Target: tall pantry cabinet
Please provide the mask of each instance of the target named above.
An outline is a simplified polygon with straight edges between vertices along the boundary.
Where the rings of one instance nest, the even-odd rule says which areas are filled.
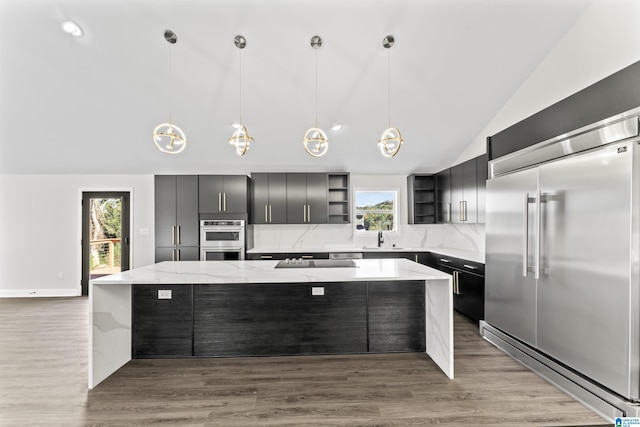
[[[198,175],[155,175],[155,258],[155,262],[178,260],[199,260],[199,252]]]

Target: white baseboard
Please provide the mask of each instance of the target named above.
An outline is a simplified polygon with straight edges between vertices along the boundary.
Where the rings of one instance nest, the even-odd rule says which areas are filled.
[[[82,290],[78,289],[71,289],[67,288],[65,289],[40,289],[0,290],[0,298],[14,298],[37,297],[71,297],[80,296]]]

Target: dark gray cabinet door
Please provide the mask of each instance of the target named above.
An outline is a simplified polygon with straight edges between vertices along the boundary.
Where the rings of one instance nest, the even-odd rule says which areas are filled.
[[[268,209],[269,223],[274,224],[287,224],[287,173],[271,173],[269,176],[268,200],[269,204]]]
[[[328,222],[328,187],[327,174],[321,173],[312,173],[308,174],[300,173],[287,173],[286,178],[287,182],[286,186],[287,190],[286,196],[287,204],[287,211],[286,218],[288,224],[322,224]]]
[[[251,222],[254,224],[265,224],[269,222],[268,220],[269,192],[270,192],[269,183],[270,174],[266,173],[252,173],[251,176],[252,193],[251,214]]]
[[[306,176],[306,196],[308,209],[307,216],[307,222],[315,224],[326,224],[328,221],[328,181],[327,174],[321,173],[313,173]]]
[[[187,357],[192,356],[192,285],[137,285],[133,287],[132,328],[132,358],[169,357]],[[171,299],[159,299],[158,291],[171,291]]]
[[[194,356],[275,355],[367,352],[367,321],[366,306],[367,290],[365,282],[354,283],[278,284],[267,284],[194,285]],[[314,295],[313,287],[318,294],[321,288],[323,295]]]
[[[155,176],[154,194],[155,198],[155,247],[199,246],[198,199],[198,177],[191,175],[167,175],[165,176]]]
[[[478,209],[477,198],[477,177],[476,158],[467,161],[462,164],[463,170],[463,209],[464,207],[463,218],[465,223],[477,223],[477,213]]]
[[[222,176],[214,175],[199,175],[199,213],[219,213],[223,211],[222,201],[223,185],[223,180]]]
[[[457,275],[458,281],[458,291],[455,297],[457,307],[454,308],[471,319],[477,322],[484,319],[484,277],[478,275],[467,273],[463,271],[458,271]]]
[[[223,193],[222,197],[224,212],[227,213],[248,213],[248,177],[244,175],[227,175],[222,177],[223,183]]]
[[[177,229],[176,242],[177,246],[199,246],[199,240],[198,191],[198,176],[177,176],[176,193],[176,221]]]
[[[219,213],[248,213],[248,190],[249,184],[248,177],[244,175],[199,175],[199,212],[204,214]]]
[[[459,164],[450,168],[451,188],[451,223],[460,223],[464,222],[463,219],[462,203],[464,200],[464,176],[463,165]]]
[[[476,158],[477,180],[477,223],[485,223],[486,199],[486,182],[488,178],[488,168],[487,155],[486,154]]]
[[[200,255],[199,251],[199,247],[188,247],[183,246],[179,247],[155,247],[155,262],[172,261],[198,261]]]
[[[474,158],[451,168],[451,222],[456,223],[477,223],[477,180],[476,159]]]
[[[301,173],[287,173],[286,177],[287,223],[292,224],[300,224],[307,223],[307,207],[307,174]]]
[[[369,329],[369,352],[405,352],[410,351],[425,352],[425,281],[412,281],[396,282],[368,282]]]
[[[158,247],[166,247],[175,245],[176,209],[177,196],[176,191],[177,182],[175,176],[154,176],[154,183],[155,215],[155,245]]]
[[[287,219],[287,186],[286,173],[252,173],[252,224],[285,224]]]
[[[451,169],[447,169],[436,174],[436,207],[437,223],[448,223],[452,222],[451,203]]]

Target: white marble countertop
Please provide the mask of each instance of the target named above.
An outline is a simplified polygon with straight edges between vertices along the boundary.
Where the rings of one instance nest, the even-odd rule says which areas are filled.
[[[484,252],[478,252],[466,250],[462,250],[453,248],[435,247],[384,247],[320,247],[298,248],[254,248],[247,250],[247,253],[336,253],[359,252],[367,252],[371,253],[380,252],[431,252],[481,263],[485,263],[485,256]]]
[[[294,283],[317,282],[361,281],[449,279],[449,275],[426,266],[404,259],[371,259],[367,260],[355,260],[356,268],[307,268],[275,269],[276,261],[169,261],[143,267],[95,279],[90,283],[97,284],[196,284],[237,283]]]

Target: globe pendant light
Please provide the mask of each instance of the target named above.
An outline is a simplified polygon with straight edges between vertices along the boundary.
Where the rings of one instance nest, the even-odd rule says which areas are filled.
[[[158,149],[164,153],[175,154],[182,152],[186,146],[186,137],[183,131],[177,126],[172,123],[171,114],[170,111],[169,116],[169,122],[158,125],[153,132],[153,140]],[[165,40],[169,43],[170,82],[169,87],[169,110],[171,111],[171,98],[172,93],[171,81],[172,67],[171,46],[177,42],[177,36],[172,30],[165,30],[164,35]]]
[[[234,39],[234,44],[239,50],[239,63],[240,87],[239,91],[240,107],[240,120],[235,131],[229,140],[230,144],[235,147],[236,152],[239,156],[243,156],[247,151],[249,149],[250,143],[253,139],[248,133],[247,128],[243,125],[242,118],[242,51],[246,46],[246,40],[242,35],[237,35]]]
[[[315,55],[315,111],[316,115],[315,122],[315,126],[307,130],[303,139],[303,145],[307,153],[315,157],[322,157],[328,150],[328,140],[324,131],[318,128],[317,111],[318,87],[317,80],[318,82],[317,63],[317,51],[322,45],[322,39],[318,36],[313,36],[311,39],[311,47],[316,50]]]
[[[390,112],[390,57],[389,50],[394,44],[394,37],[391,35],[387,35],[383,40],[383,45],[387,50],[387,63],[388,85],[388,128],[383,133],[380,140],[377,143],[380,148],[382,155],[389,158],[396,156],[403,142],[403,140],[400,132],[397,128],[391,127]]]

